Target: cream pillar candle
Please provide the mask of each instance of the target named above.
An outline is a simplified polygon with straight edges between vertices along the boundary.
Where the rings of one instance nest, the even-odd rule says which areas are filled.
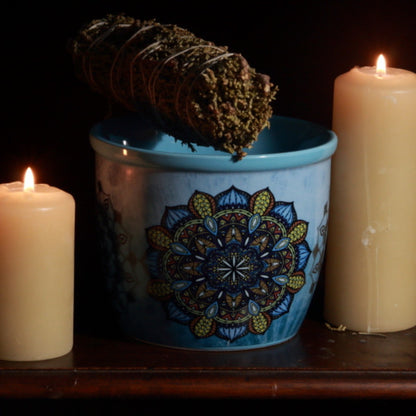
[[[0,359],[22,361],[50,359],[66,354],[72,349],[73,337],[73,296],[74,274],[74,230],[75,204],[71,195],[59,189],[45,184],[28,185],[25,180],[26,190],[22,182],[16,182],[0,185]]]
[[[416,325],[416,194],[414,187],[416,176],[416,73],[394,68],[384,69],[380,67],[356,67],[336,79],[334,89],[333,129],[340,140],[333,162],[330,216],[325,278],[325,320],[334,325],[343,325],[352,330],[370,332],[388,332],[406,329]]]

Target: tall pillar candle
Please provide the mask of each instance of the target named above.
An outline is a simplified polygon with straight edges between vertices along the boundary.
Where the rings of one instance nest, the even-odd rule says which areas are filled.
[[[416,325],[416,193],[414,189],[416,174],[416,74],[402,69],[380,67],[356,67],[336,79],[334,88],[333,128],[339,139],[339,146],[333,161],[330,216],[325,278],[325,320],[334,325],[345,325],[348,329],[367,332],[388,332],[406,329]]]
[[[50,359],[66,354],[72,349],[73,339],[73,297],[74,275],[74,230],[75,204],[71,195],[57,188],[44,184],[26,185],[26,189],[21,181],[0,185],[0,359],[22,361]]]

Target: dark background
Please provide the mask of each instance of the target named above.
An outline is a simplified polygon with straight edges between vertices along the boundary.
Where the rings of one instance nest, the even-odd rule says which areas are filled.
[[[21,180],[28,165],[34,169],[37,181],[51,184],[72,193],[76,201],[76,290],[75,317],[76,331],[109,336],[114,330],[99,272],[94,221],[94,156],[87,140],[90,126],[108,116],[108,103],[74,77],[71,59],[66,49],[67,42],[83,24],[109,13],[123,12],[140,19],[155,18],[162,23],[173,23],[187,28],[200,37],[220,45],[228,45],[231,51],[240,52],[258,71],[269,75],[280,88],[275,107],[276,114],[301,118],[331,127],[332,90],[335,77],[357,65],[374,65],[379,53],[385,53],[388,65],[416,71],[416,0],[374,1],[272,1],[252,0],[227,1],[205,0],[161,2],[157,0],[107,1],[22,2],[5,0],[1,7],[0,36],[1,77],[0,90],[1,116],[0,183]],[[94,401],[83,414],[101,414],[107,409],[127,410],[126,404],[104,402],[99,408]],[[318,288],[310,313],[320,319],[322,289]],[[351,402],[346,409],[363,409],[363,403]],[[265,408],[256,405],[246,409],[258,411]],[[345,403],[328,405],[336,407],[345,409]],[[64,414],[61,407],[50,414]],[[382,401],[377,408],[379,412],[386,407]],[[140,401],[135,412],[144,411]],[[145,411],[154,412],[154,402]],[[364,409],[374,409],[371,402]],[[323,409],[313,402],[314,409]],[[70,405],[67,414],[73,409]]]
[[[174,23],[190,30],[198,36],[220,45],[228,45],[231,51],[240,52],[258,71],[269,75],[280,88],[275,105],[275,113],[305,119],[331,127],[332,88],[335,77],[357,65],[374,65],[379,53],[385,53],[388,65],[416,71],[416,4],[415,0],[377,1],[252,1],[248,2],[216,1],[86,1],[80,2],[32,2],[28,4],[16,2],[3,5],[1,24],[1,114],[0,183],[21,180],[25,169],[29,165],[34,169],[36,180],[62,188],[73,195],[77,204],[76,241],[76,330],[82,332],[110,331],[111,326],[104,300],[103,288],[98,271],[94,221],[94,156],[87,140],[90,127],[108,115],[108,101],[94,93],[74,76],[71,59],[66,48],[69,40],[83,24],[109,13],[123,12],[140,19],[155,18],[162,23]],[[320,296],[318,292],[314,305],[318,312]]]

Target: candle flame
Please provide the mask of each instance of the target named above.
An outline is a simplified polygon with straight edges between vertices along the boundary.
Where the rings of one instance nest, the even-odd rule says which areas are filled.
[[[384,54],[380,54],[377,60],[376,69],[376,73],[378,76],[382,76],[386,74],[386,61],[383,55]]]
[[[32,171],[30,167],[28,167],[25,173],[24,179],[24,183],[23,190],[26,191],[34,191],[34,186],[35,188],[34,181],[34,176]]]

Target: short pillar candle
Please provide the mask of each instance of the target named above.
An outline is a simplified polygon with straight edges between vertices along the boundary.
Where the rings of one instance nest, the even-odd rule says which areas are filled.
[[[66,354],[72,349],[73,341],[74,257],[74,240],[75,202],[71,195],[57,188],[44,184],[36,184],[28,178],[25,183],[19,182],[0,184],[0,360],[26,361],[50,359]]]

